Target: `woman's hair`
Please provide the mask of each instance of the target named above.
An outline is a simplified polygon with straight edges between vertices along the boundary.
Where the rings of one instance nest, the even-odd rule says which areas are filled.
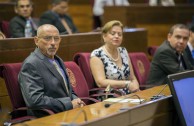
[[[123,25],[120,21],[116,20],[112,20],[112,21],[107,22],[103,27],[101,30],[103,35],[104,34],[105,34],[112,29],[113,26],[120,26],[122,29],[123,31]]]

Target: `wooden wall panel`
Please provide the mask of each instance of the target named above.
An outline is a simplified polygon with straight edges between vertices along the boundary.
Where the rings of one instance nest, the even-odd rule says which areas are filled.
[[[79,31],[80,32],[88,32],[92,31],[92,22],[93,24],[92,15],[92,10],[91,5],[80,5],[70,4],[69,13],[73,20]]]
[[[194,14],[194,5],[180,5],[167,7],[161,6],[155,6],[151,7],[147,5],[135,5],[137,6],[121,7],[105,7],[105,11],[103,19],[103,23],[105,23],[111,20],[116,19],[121,21],[125,26],[130,27],[140,28],[144,28],[148,30],[148,46],[155,45],[159,45],[165,40],[169,30],[171,26],[177,23],[183,23],[185,24],[190,23]],[[116,13],[111,13],[114,11]]]
[[[0,3],[0,21],[3,20],[9,21],[11,18],[15,16],[14,8],[14,4],[12,3]]]

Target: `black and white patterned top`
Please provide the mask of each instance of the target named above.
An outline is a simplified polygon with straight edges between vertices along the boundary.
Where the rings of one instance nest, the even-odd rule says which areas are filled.
[[[105,52],[102,48],[101,46],[100,48],[96,49],[91,53],[91,57],[95,56],[100,58],[102,62],[104,65],[105,75],[107,79],[118,80],[129,80],[130,73],[129,62],[128,52],[127,52],[126,48],[122,47],[118,47],[119,52],[122,60],[122,66],[120,69],[117,65]],[[125,93],[129,94],[129,91],[125,89],[123,89]]]

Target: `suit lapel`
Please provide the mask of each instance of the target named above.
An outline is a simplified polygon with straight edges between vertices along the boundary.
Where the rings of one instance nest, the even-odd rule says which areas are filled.
[[[187,57],[185,50],[183,53],[183,58],[185,66],[187,70],[191,69],[191,67],[190,60],[188,63],[188,55]]]
[[[50,62],[47,57],[46,57],[40,52],[38,48],[36,48],[35,52],[40,59],[43,60],[44,65],[48,68],[48,69],[59,81],[60,83],[61,81],[61,85],[65,91],[66,95],[69,96],[69,95],[66,90],[65,84],[62,77],[56,69],[54,65],[51,63]],[[57,59],[61,66],[61,62],[57,56]],[[69,82],[67,79],[67,85],[69,89]],[[62,67],[63,69],[64,71],[64,67]],[[69,91],[70,93],[70,90]]]

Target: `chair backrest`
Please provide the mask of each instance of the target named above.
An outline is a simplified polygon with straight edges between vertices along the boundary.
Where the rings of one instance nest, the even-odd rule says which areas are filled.
[[[149,46],[147,50],[149,55],[152,56],[154,56],[155,53],[158,47],[159,46]]]
[[[129,57],[130,57],[134,72],[135,75],[140,85],[142,85],[146,84],[147,77],[149,72],[150,66],[150,60],[149,62],[148,58],[145,53],[141,52],[132,52],[134,53],[129,53]]]
[[[8,21],[1,21],[1,29],[2,31],[6,37],[6,38],[10,38],[11,34],[10,36],[9,23]]]
[[[19,85],[18,80],[18,75],[22,65],[22,63],[8,63],[6,64],[1,64],[0,67],[0,75],[5,81],[6,86],[8,91],[13,108],[14,109],[16,109],[22,107],[26,107],[26,105],[23,98]]]
[[[70,82],[73,88],[73,89],[78,96],[81,97],[89,97],[89,90],[87,84],[87,83],[83,74],[79,67],[75,62],[71,61],[66,61],[68,62],[64,62],[64,63],[66,67],[67,72],[70,79]]]
[[[76,62],[80,68],[84,75],[88,85],[89,90],[90,89],[97,88],[97,87],[94,80],[90,67],[89,58],[90,60],[90,53],[88,52],[79,52],[81,53],[76,53],[74,56],[74,62]]]

